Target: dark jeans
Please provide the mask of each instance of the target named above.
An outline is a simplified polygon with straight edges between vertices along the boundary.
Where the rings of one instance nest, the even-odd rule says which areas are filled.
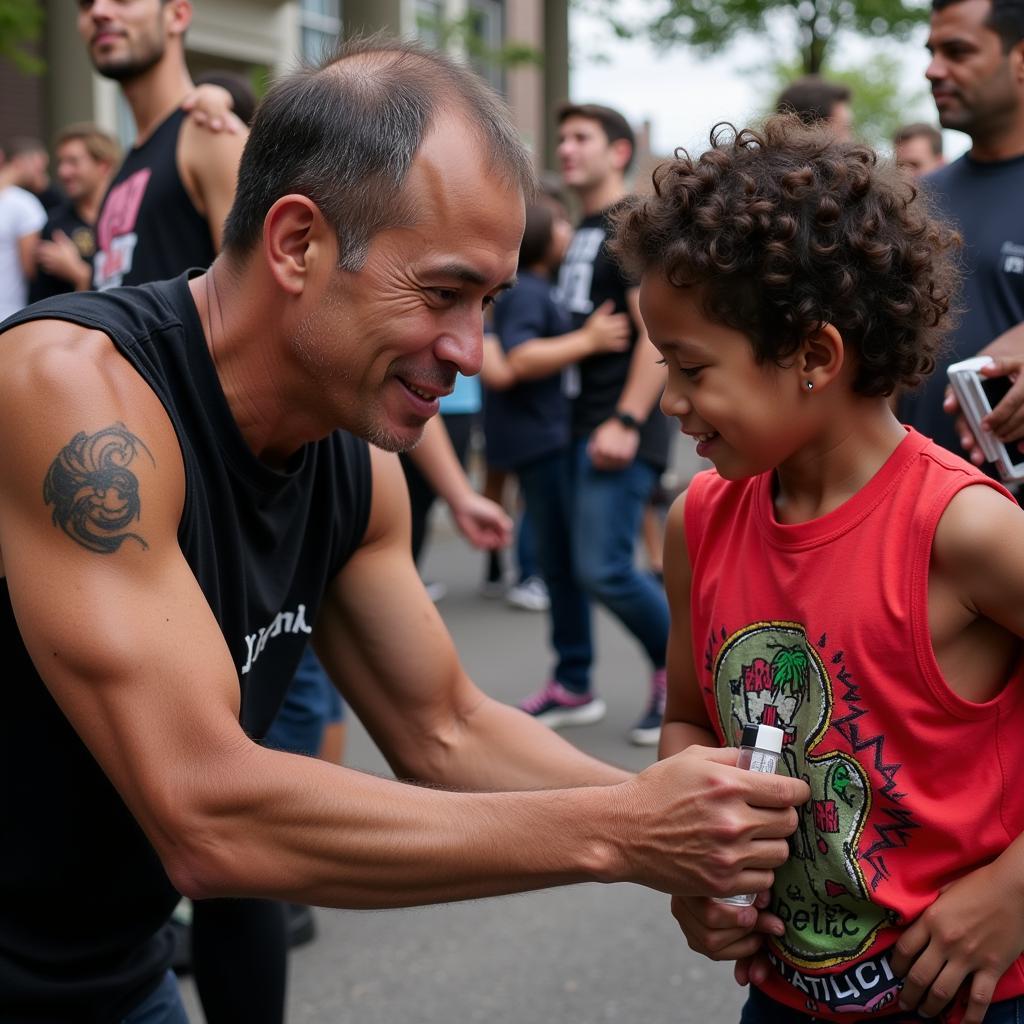
[[[771,999],[756,988],[751,988],[749,998],[743,1009],[739,1024],[795,1024],[824,1020],[787,1007]],[[1024,997],[993,1003],[984,1017],[984,1024],[1024,1024]],[[898,1013],[890,1016],[850,1015],[851,1022],[858,1020],[877,1020],[882,1024],[918,1024],[925,1019],[914,1013]],[[930,1018],[937,1024],[941,1024],[942,1015],[937,1018]]]
[[[176,979],[173,973],[168,971],[155,991],[122,1019],[122,1024],[189,1024]]]
[[[555,679],[570,690],[584,692],[589,689],[592,654],[590,601],[576,580],[572,562],[571,529],[571,470],[573,457],[571,449],[565,449],[518,467],[516,471],[533,535],[537,562],[549,591],[551,643],[556,653]]]
[[[586,450],[587,440],[576,441],[574,472],[572,483],[572,517],[571,538],[577,579],[587,593],[613,613],[642,646],[654,669],[665,666],[669,621],[668,605],[663,587],[649,574],[636,568],[635,549],[644,510],[658,477],[657,468],[639,458],[624,469],[613,471],[598,470],[592,464]]]

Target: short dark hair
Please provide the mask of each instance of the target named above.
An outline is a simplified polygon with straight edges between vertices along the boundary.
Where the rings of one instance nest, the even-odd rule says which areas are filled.
[[[758,361],[784,365],[807,336],[825,324],[833,324],[858,359],[854,390],[868,396],[888,395],[901,386],[913,387],[932,370],[957,279],[953,256],[959,238],[941,221],[931,217],[925,201],[907,177],[865,145],[839,142],[826,129],[804,125],[795,115],[774,115],[757,130],[715,125],[710,149],[695,159],[683,150],[654,172],[654,195],[632,198],[616,213],[615,251],[630,273],[660,272],[676,287],[700,286],[707,316],[748,335]]]
[[[924,138],[928,141],[933,156],[940,157],[943,152],[943,137],[941,131],[933,125],[925,122],[916,122],[901,127],[894,133],[893,140],[894,146],[898,146],[915,138]]]
[[[374,36],[349,40],[319,65],[306,65],[275,83],[257,108],[239,168],[235,200],[225,223],[223,249],[239,255],[250,253],[260,239],[265,215],[279,198],[293,192],[311,198],[337,233],[341,267],[357,271],[364,263],[372,237],[381,230],[413,221],[416,212],[410,197],[402,195],[405,180],[423,140],[439,112],[454,109],[463,114],[486,148],[488,160],[502,182],[532,195],[535,179],[531,161],[500,98],[472,70],[418,43]]]
[[[549,201],[527,205],[525,216],[524,235],[520,246],[518,269],[522,271],[542,261],[551,243],[554,220],[554,207]]]
[[[985,24],[1000,37],[1004,52],[1008,52],[1024,39],[1024,0],[990,0],[991,10]],[[932,0],[932,11],[938,11],[962,0]]]
[[[789,112],[797,114],[806,125],[828,120],[837,104],[850,102],[852,94],[850,88],[843,84],[827,80],[817,75],[807,75],[793,82],[785,88],[779,96],[776,105],[777,112]]]
[[[566,102],[559,105],[556,110],[556,122],[559,126],[570,117],[580,117],[598,122],[607,138],[609,144],[621,140],[626,140],[630,146],[630,156],[623,170],[628,171],[633,163],[636,147],[635,133],[627,119],[619,112],[609,107],[598,104],[589,103],[583,104]]]
[[[28,136],[13,136],[3,146],[3,150],[9,159],[32,153],[46,153],[46,146],[39,138]]]

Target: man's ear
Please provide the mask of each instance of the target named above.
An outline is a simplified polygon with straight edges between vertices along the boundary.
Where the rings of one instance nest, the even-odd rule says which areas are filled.
[[[819,390],[828,386],[839,374],[845,363],[845,344],[839,331],[831,324],[824,324],[805,338],[798,351],[795,366],[802,382],[801,387],[812,386],[806,390]]]
[[[164,5],[166,12],[166,29],[171,35],[184,36],[192,21],[193,11],[191,0],[172,0]]]
[[[316,204],[305,195],[291,194],[279,198],[268,211],[263,224],[263,250],[268,268],[282,290],[292,295],[300,295],[316,271],[322,270],[324,261],[335,262],[333,253],[329,251],[333,235]]]
[[[633,154],[633,145],[626,139],[618,139],[610,144],[610,149],[613,159],[613,164],[618,171],[625,173],[625,170]]]

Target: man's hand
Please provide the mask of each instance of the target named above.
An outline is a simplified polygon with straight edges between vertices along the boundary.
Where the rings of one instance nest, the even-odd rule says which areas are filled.
[[[597,470],[614,471],[627,468],[635,459],[639,445],[639,431],[626,426],[614,418],[609,418],[594,430],[588,442],[587,450],[589,458]]]
[[[76,245],[63,231],[54,230],[52,241],[40,241],[37,246],[36,257],[39,266],[49,274],[72,283],[78,291],[87,288],[91,280],[91,267],[82,257]]]
[[[993,410],[982,421],[983,428],[987,428],[997,439],[1007,445],[1024,441],[1024,376],[1020,373],[1024,365],[1024,356],[992,356],[993,362],[979,371],[982,376],[988,378],[1008,376],[1012,381],[1011,388]],[[947,388],[943,405],[944,412],[955,417],[957,431],[960,442],[971,462],[980,466],[987,460],[979,446],[951,388]]]
[[[947,886],[932,905],[911,925],[895,945],[892,967],[905,981],[899,1004],[930,1018],[940,1013],[965,983],[970,985],[969,1003],[962,1024],[980,1024],[991,1001],[996,984],[1024,948],[1024,915],[1020,915],[1021,885],[1008,863],[998,860]]]
[[[195,125],[200,126],[213,133],[241,134],[245,132],[246,126],[232,111],[233,101],[229,92],[220,86],[207,83],[198,86],[186,96],[181,105],[190,115],[190,119]]]
[[[483,550],[494,550],[507,547],[512,540],[513,524],[511,519],[499,504],[468,488],[458,496],[450,505],[451,513],[457,527],[463,536],[473,547]]]
[[[626,878],[672,894],[696,896],[722,896],[770,889],[773,881],[773,870],[787,859],[789,852],[786,838],[796,830],[798,818],[794,807],[810,798],[807,783],[784,776],[748,772],[735,768],[737,750],[691,746],[681,753],[659,761],[622,787],[629,795],[630,814],[639,820],[637,839],[622,852],[627,859]]]

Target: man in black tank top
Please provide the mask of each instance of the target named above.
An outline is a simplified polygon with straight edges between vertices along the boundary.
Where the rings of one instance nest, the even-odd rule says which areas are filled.
[[[457,64],[412,44],[374,40],[354,45],[320,69],[297,72],[273,86],[254,121],[220,255],[207,273],[146,286],[55,298],[8,319],[0,352],[0,639],[6,659],[0,751],[6,821],[0,860],[0,1021],[180,1021],[183,1017],[159,929],[178,895],[295,898],[330,906],[389,907],[501,894],[581,881],[632,881],[668,892],[723,894],[767,888],[797,818],[790,805],[809,795],[801,782],[736,771],[726,755],[690,751],[634,777],[583,754],[523,713],[488,698],[469,681],[417,575],[409,553],[407,498],[395,452],[414,444],[458,373],[476,373],[482,360],[482,309],[514,275],[531,166],[506,114],[486,85]],[[433,785],[410,786],[258,746],[308,639],[399,775]]]
[[[191,21],[192,8],[188,0],[142,0],[128,5],[86,0],[78,5],[78,27],[96,71],[119,82],[135,119],[136,141],[111,184],[102,205],[96,227],[97,243],[92,284],[98,289],[152,282],[173,276],[190,267],[208,267],[220,247],[223,223],[231,204],[245,133],[237,119],[231,119],[237,130],[211,133],[187,116],[181,104],[195,91],[184,59],[184,35]]]

